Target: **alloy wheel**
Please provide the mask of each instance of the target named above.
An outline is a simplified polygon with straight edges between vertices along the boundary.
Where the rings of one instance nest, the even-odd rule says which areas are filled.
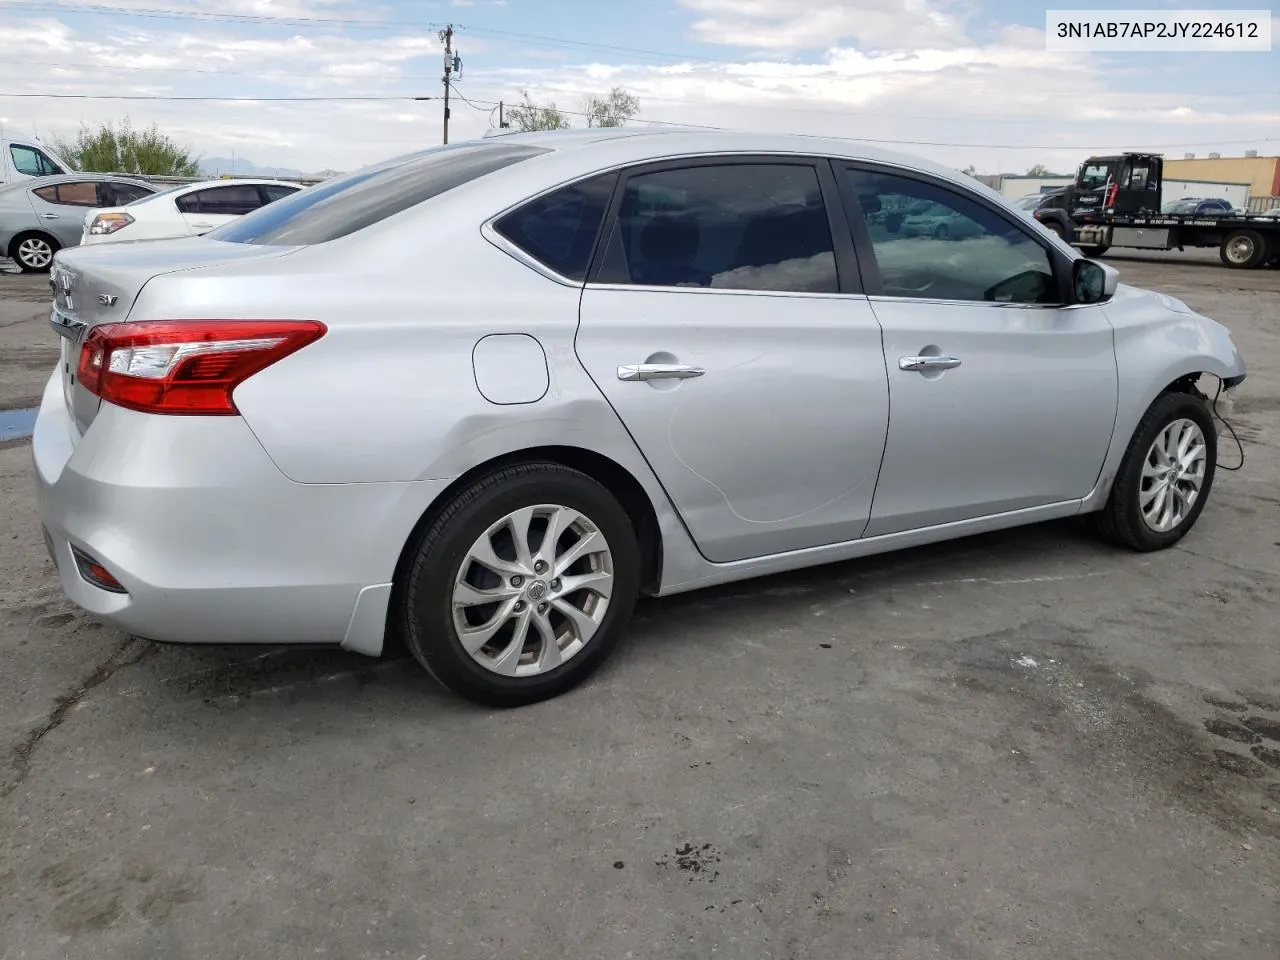
[[[514,510],[490,526],[471,546],[458,568],[452,591],[453,624],[463,649],[485,669],[504,676],[527,677],[547,673],[579,654],[591,641],[609,608],[614,576],[612,553],[602,531],[582,512],[557,504],[542,504]]]
[[[1168,423],[1156,437],[1148,451],[1143,467],[1139,494],[1142,517],[1147,526],[1154,532],[1165,533],[1178,527],[1188,515],[1199,497],[1204,481],[1207,462],[1207,445],[1201,428],[1190,419],[1182,418]]]
[[[34,269],[43,269],[51,263],[53,256],[53,250],[48,242],[38,237],[28,237],[19,244],[16,259],[22,264]]]

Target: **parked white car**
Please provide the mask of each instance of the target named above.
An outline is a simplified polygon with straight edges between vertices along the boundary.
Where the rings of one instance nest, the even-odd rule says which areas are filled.
[[[279,180],[238,178],[233,180],[221,179],[185,184],[124,205],[91,211],[84,216],[81,245],[107,242],[170,238],[201,235],[252,211],[303,189],[303,185]]]

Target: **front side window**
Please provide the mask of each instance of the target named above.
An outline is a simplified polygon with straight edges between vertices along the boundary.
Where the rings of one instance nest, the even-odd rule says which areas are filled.
[[[14,167],[19,173],[33,177],[51,176],[64,172],[42,152],[36,148],[16,145],[10,145],[10,154]]]
[[[530,256],[561,276],[577,282],[585,280],[591,254],[618,175],[611,173],[567,186],[532,201],[500,218],[494,225],[497,231]]]
[[[816,169],[807,165],[763,162],[696,166],[631,176],[627,181],[602,264],[600,282],[637,285],[793,292],[838,292],[839,286],[832,236]]]
[[[1110,170],[1108,166],[1100,164],[1094,164],[1085,166],[1080,178],[1080,186],[1084,189],[1096,189],[1105,185],[1110,175]]]
[[[236,222],[220,227],[207,236],[229,242],[282,245],[302,245],[326,242],[351,234],[454,188],[521,161],[550,152],[544,148],[509,143],[465,142],[432,148],[328,180],[267,205]]]
[[[1021,228],[975,200],[931,182],[892,174],[849,169],[844,176],[864,212],[873,252],[880,275],[883,295],[906,298],[1037,304],[1059,302],[1059,293],[1049,252]]]
[[[149,196],[154,192],[137,185],[122,183],[113,183],[109,182],[102,184],[102,206],[112,206],[125,205],[143,197]]]
[[[264,203],[270,203],[291,195],[297,192],[297,188],[284,185],[261,185],[260,188],[265,199]]]

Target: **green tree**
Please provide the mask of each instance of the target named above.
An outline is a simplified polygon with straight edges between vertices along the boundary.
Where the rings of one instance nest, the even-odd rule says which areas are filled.
[[[534,103],[527,91],[521,91],[522,102],[506,110],[506,119],[513,128],[522,131],[534,131],[567,129],[570,125],[567,118],[553,103],[542,105]]]
[[[1051,175],[1049,168],[1042,164],[1036,164],[1029,168],[1026,175],[1033,177],[1042,177]]]
[[[629,120],[633,119],[640,111],[640,104],[637,98],[620,87],[615,87],[605,96],[589,96],[584,102],[584,111],[588,127],[614,127],[623,126]]]
[[[190,147],[182,146],[160,132],[154,123],[149,130],[135,131],[126,117],[120,124],[102,123],[95,132],[83,124],[74,141],[54,140],[53,147],[76,171],[88,172],[124,173],[163,176],[197,176],[199,172],[198,158],[192,156]]]

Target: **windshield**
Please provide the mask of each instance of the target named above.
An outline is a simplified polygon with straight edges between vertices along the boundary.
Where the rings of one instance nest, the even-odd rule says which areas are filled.
[[[260,208],[205,235],[209,238],[228,242],[273,245],[305,245],[321,243],[346,236],[454,188],[522,160],[552,151],[509,142],[465,142],[436,147],[393,159],[326,181]]]
[[[1025,210],[1033,210],[1038,206],[1042,199],[1040,195],[1033,194],[1022,198],[1015,203],[1019,208]]]
[[[1163,212],[1177,214],[1194,213],[1200,202],[1196,200],[1183,200],[1173,202],[1165,205]]]

